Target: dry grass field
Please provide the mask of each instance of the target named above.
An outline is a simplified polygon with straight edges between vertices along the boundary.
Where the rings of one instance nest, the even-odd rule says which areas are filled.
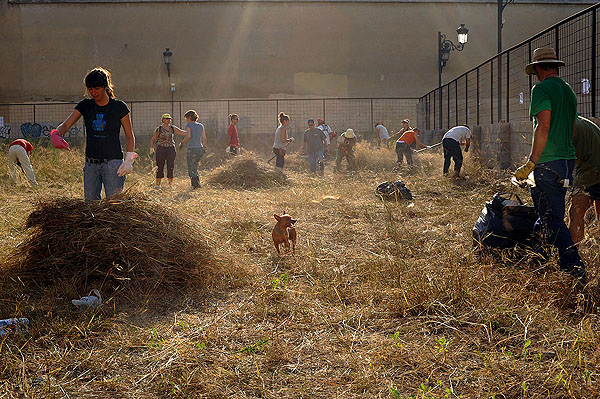
[[[508,174],[481,169],[468,153],[462,180],[441,177],[441,152],[420,153],[412,170],[392,171],[393,153],[361,145],[357,150],[358,172],[334,174],[329,161],[324,177],[311,176],[299,154],[286,156],[286,179],[270,178],[263,168],[270,155],[256,153],[244,168],[212,156],[201,173],[201,189],[191,191],[180,156],[173,188],[153,189],[152,167],[147,157],[140,159],[126,183],[128,194],[185,223],[185,233],[207,248],[207,257],[198,259],[198,271],[209,270],[200,284],[169,284],[166,289],[144,289],[129,280],[116,292],[104,284],[105,305],[97,311],[78,312],[69,300],[87,294],[87,289],[51,284],[54,275],[20,281],[9,269],[28,264],[19,249],[32,240],[32,229],[25,228],[28,215],[47,199],[75,201],[82,198],[82,150],[67,152],[37,147],[31,160],[41,187],[32,190],[23,179],[15,187],[6,173],[6,147],[0,147],[0,287],[0,317],[30,317],[30,334],[0,336],[0,398],[531,398],[597,398],[600,394],[600,320],[597,306],[600,244],[599,224],[591,217],[581,252],[588,267],[589,283],[582,291],[574,289],[572,279],[558,270],[555,261],[535,266],[526,260],[481,259],[473,252],[471,230],[484,205],[495,192],[516,192],[529,200],[527,192],[509,184]],[[276,255],[271,239],[274,215],[285,211],[297,219],[298,246],[295,254]],[[171,223],[148,223],[118,238],[124,248],[167,239]],[[415,195],[413,201],[383,202],[372,193],[378,182],[402,179]],[[47,248],[76,245],[77,227],[60,235],[45,235]],[[255,165],[262,175],[247,188],[225,172],[236,167],[240,174]],[[164,249],[165,257],[185,256],[188,249]],[[35,257],[36,270],[50,270],[45,256]],[[56,225],[69,222],[64,214],[56,213]],[[84,268],[73,254],[71,269]],[[137,255],[126,254],[134,264]],[[143,221],[130,220],[134,227]]]

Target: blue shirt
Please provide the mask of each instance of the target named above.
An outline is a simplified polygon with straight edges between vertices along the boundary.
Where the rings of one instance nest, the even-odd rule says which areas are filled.
[[[188,148],[203,148],[202,141],[202,135],[204,127],[201,123],[197,122],[191,122],[186,124],[185,128],[190,128],[191,136],[190,140],[188,142]]]

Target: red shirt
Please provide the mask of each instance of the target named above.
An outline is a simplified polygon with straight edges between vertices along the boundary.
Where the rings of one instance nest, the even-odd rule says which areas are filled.
[[[402,141],[408,145],[411,145],[415,140],[415,133],[413,130],[409,130],[405,132],[402,135],[397,141]]]
[[[16,140],[12,142],[9,146],[9,148],[14,145],[19,145],[21,146],[26,150],[27,154],[27,155],[31,155],[33,148],[31,144],[27,141],[23,139],[16,139]]]
[[[229,141],[229,145],[233,147],[239,147],[239,141],[237,129],[235,125],[230,124],[228,129]]]

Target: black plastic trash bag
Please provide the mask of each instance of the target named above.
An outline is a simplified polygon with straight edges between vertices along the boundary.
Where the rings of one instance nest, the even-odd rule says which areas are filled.
[[[413,199],[411,191],[406,187],[404,182],[400,181],[393,182],[384,182],[378,185],[374,194],[385,200],[395,201],[404,200],[409,200]]]
[[[487,202],[473,229],[473,246],[480,248],[505,249],[520,246],[532,247],[534,243],[534,237],[533,230],[537,215],[533,206],[524,205],[520,198],[515,194],[506,194],[496,193],[491,201]]]

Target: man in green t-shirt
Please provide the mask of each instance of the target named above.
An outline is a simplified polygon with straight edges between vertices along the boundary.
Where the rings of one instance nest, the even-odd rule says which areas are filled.
[[[576,129],[574,141],[577,157],[574,172],[574,189],[571,195],[571,205],[569,209],[569,229],[573,240],[576,244],[584,238],[584,217],[587,210],[594,204],[597,220],[600,220],[600,129],[594,122],[579,116],[576,121]]]
[[[533,118],[533,140],[528,162],[516,170],[515,175],[516,179],[521,181],[527,179],[528,175],[533,172],[535,186],[531,188],[531,194],[538,217],[534,229],[539,236],[545,236],[549,244],[556,246],[559,253],[559,262],[561,269],[569,272],[585,285],[585,267],[564,221],[566,190],[572,182],[572,175],[576,157],[575,148],[573,144],[574,125],[577,114],[577,98],[571,87],[558,76],[558,68],[565,63],[558,60],[552,48],[539,48],[534,50],[533,61],[526,66],[525,72],[530,75],[535,74],[539,81],[531,90],[530,114]]]

